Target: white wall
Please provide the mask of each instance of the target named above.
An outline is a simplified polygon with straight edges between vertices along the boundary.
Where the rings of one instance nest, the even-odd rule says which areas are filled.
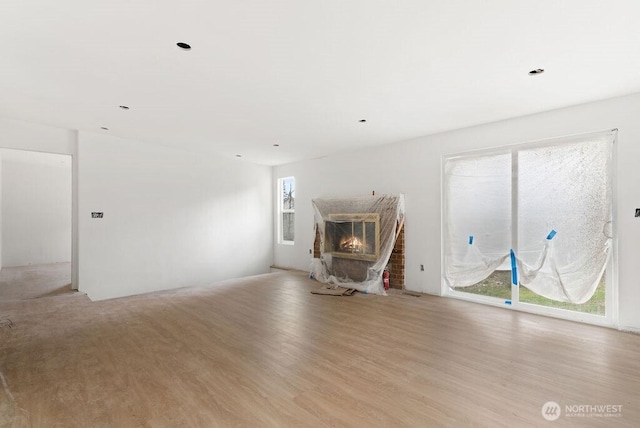
[[[185,286],[202,285],[225,279],[268,272],[273,256],[273,213],[272,168],[248,163],[233,159],[221,159],[145,143],[89,133],[79,133],[79,208],[80,290],[84,291],[93,299],[101,299]],[[94,212],[104,212],[104,219],[92,219],[90,214]]]
[[[296,242],[294,246],[274,244],[274,264],[307,270],[311,256],[308,251],[313,245],[313,214],[310,199],[324,197],[347,197],[377,193],[404,193],[406,197],[406,289],[433,294],[441,294],[441,161],[443,155],[614,128],[619,128],[617,147],[617,175],[616,223],[618,227],[619,295],[619,326],[624,329],[640,330],[640,265],[637,261],[640,256],[640,219],[634,217],[634,209],[640,206],[640,121],[636,118],[640,112],[640,94],[627,96],[449,132],[367,150],[285,165],[274,168],[274,181],[281,177],[296,176]],[[420,264],[425,264],[425,272],[419,270]],[[363,165],[354,171],[353,164]]]
[[[2,196],[1,223],[3,256],[2,263],[3,267],[64,262],[71,262],[72,206],[71,167],[71,157],[62,155],[13,150],[2,150]]]
[[[96,300],[176,287],[205,284],[228,278],[267,272],[273,258],[273,233],[272,169],[230,159],[219,159],[137,142],[83,132],[81,142],[77,131],[46,126],[0,117],[0,147],[72,155],[73,209],[72,284]],[[90,219],[90,211],[104,211],[106,217],[100,221]]]
[[[3,254],[2,247],[2,194],[2,154],[0,149],[0,272],[2,269],[3,258],[2,255]]]

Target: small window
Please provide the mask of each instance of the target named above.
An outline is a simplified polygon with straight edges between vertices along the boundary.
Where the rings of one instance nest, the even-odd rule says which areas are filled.
[[[278,187],[279,191],[278,202],[278,217],[279,243],[284,244],[293,244],[295,239],[295,177],[287,177],[278,179]]]

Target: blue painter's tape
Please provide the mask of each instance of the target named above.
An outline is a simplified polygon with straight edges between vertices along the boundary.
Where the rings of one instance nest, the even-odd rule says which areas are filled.
[[[547,237],[545,238],[548,240],[552,240],[555,236],[557,232],[556,231],[552,229],[549,233]]]
[[[512,301],[510,300],[505,300],[505,304],[507,305],[511,305],[512,303]]]
[[[518,285],[518,280],[517,267],[515,254],[513,250],[511,248],[510,253],[511,262],[512,280],[512,284],[514,285]]]
[[[469,236],[469,245],[472,245],[473,243],[474,238],[473,236]]]

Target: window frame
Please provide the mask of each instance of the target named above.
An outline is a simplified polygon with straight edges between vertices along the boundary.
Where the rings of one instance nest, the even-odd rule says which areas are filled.
[[[294,176],[288,176],[284,177],[278,178],[277,183],[277,216],[278,218],[277,222],[278,244],[287,245],[295,245],[295,202],[294,203],[294,208],[284,208],[283,188],[285,181],[292,180],[293,184],[293,190],[292,194],[295,201],[296,181]],[[288,240],[284,239],[283,216],[285,214],[292,214],[294,219],[294,240]]]

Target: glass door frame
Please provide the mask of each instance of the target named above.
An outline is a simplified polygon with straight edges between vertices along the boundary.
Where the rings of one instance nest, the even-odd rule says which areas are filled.
[[[617,194],[616,171],[617,129],[582,134],[578,134],[504,146],[496,148],[477,150],[454,154],[443,155],[441,159],[441,296],[454,298],[519,311],[607,327],[618,327],[618,276],[617,253],[618,242],[617,223]],[[611,190],[611,203],[612,237],[611,248],[605,271],[605,316],[523,302],[519,302],[520,286],[511,284],[511,300],[453,290],[448,286],[444,277],[445,267],[445,237],[447,214],[447,203],[445,165],[447,160],[458,158],[472,158],[480,156],[502,155],[511,153],[512,170],[511,189],[512,224],[511,229],[512,247],[517,255],[518,243],[518,202],[517,198],[518,188],[518,155],[519,151],[531,149],[562,145],[581,138],[609,133],[613,133],[613,139],[611,147],[611,158],[609,164],[609,179]]]

